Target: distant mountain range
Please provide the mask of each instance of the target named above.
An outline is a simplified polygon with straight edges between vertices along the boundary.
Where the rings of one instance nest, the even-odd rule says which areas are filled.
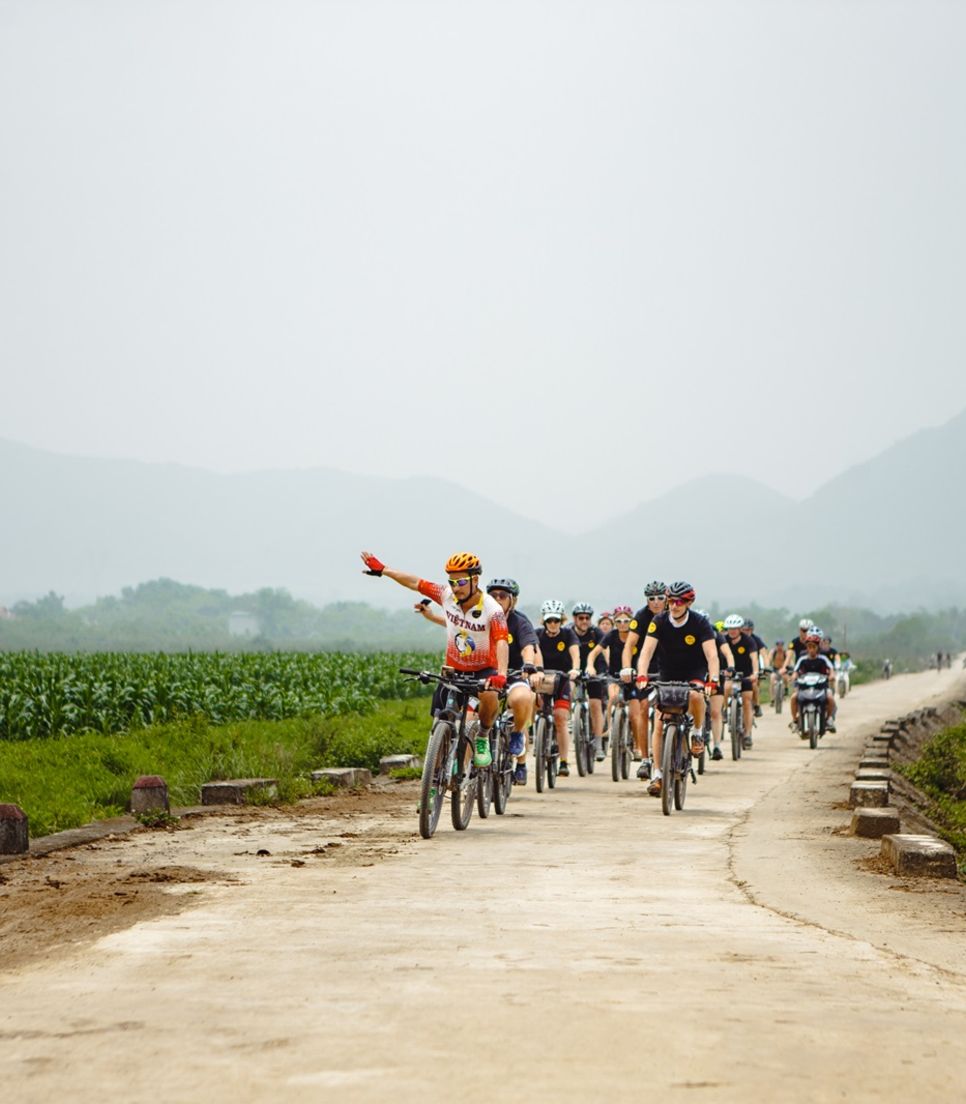
[[[180,466],[62,456],[0,439],[0,606],[54,590],[75,604],[158,576],[236,592],[279,586],[317,603],[358,599],[397,608],[409,599],[400,587],[361,575],[357,550],[368,546],[394,566],[437,578],[451,549],[477,550],[488,574],[513,574],[524,585],[529,605],[547,596],[605,604],[637,601],[650,578],[688,578],[697,586],[699,602],[782,604],[793,610],[835,600],[887,610],[966,604],[966,510],[966,410],[941,427],[919,431],[869,461],[849,469],[801,502],[790,499],[751,479],[724,474],[694,480],[587,533],[573,535],[516,515],[487,498],[442,479],[361,477],[329,469],[220,474]],[[540,479],[534,492],[559,495],[561,526],[573,511],[563,481],[558,488]],[[806,447],[794,462],[808,465]]]

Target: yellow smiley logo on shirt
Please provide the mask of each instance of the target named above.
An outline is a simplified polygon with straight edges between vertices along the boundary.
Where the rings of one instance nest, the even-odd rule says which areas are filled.
[[[693,635],[689,634],[684,637],[685,643],[689,645],[696,643],[696,639]]]
[[[656,624],[653,620],[648,627],[648,633],[654,633],[658,630],[656,628]]]
[[[632,655],[637,655],[639,649],[636,645],[632,650]]]
[[[511,644],[514,642],[514,638],[512,633],[508,633],[507,639],[509,644]]]
[[[746,650],[744,646],[739,646],[737,650],[739,654],[744,654]]]
[[[558,652],[563,652],[565,649],[565,645],[562,641],[557,644],[557,648]]]
[[[636,619],[630,621],[629,626],[630,630],[634,631],[638,628],[638,623]]]

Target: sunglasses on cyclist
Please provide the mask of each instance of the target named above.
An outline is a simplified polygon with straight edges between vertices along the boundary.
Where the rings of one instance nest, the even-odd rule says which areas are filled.
[[[449,585],[455,589],[467,585],[472,581],[471,577],[465,577],[461,578],[449,578],[448,581]]]
[[[577,614],[576,616],[575,614],[575,619],[590,619],[591,615],[587,614]]]
[[[648,597],[647,601],[665,601],[665,595],[652,595]]]
[[[493,590],[489,592],[495,599],[499,600],[508,599],[513,596],[509,592],[502,590]]]
[[[669,605],[683,606],[688,604],[688,599],[671,597],[667,599]]]
[[[629,624],[631,619],[629,618],[615,618],[615,624]]]

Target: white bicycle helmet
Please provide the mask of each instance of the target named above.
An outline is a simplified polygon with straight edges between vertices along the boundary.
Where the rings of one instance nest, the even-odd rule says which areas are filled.
[[[733,629],[741,630],[744,625],[745,620],[743,616],[736,614],[731,614],[726,617],[724,623],[724,627],[726,630]]]
[[[564,613],[564,605],[562,601],[556,600],[545,600],[541,607],[541,619],[545,620],[549,617],[554,617],[562,620]]]
[[[803,618],[799,623],[799,629],[807,630],[813,627],[813,622],[807,618]]]

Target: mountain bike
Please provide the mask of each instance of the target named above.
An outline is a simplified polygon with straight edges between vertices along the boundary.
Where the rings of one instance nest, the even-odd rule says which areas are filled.
[[[511,736],[514,730],[513,714],[507,707],[504,699],[504,708],[493,728],[491,736],[491,753],[494,761],[489,769],[494,809],[497,815],[503,815],[512,792],[515,757],[510,754],[509,748]],[[522,671],[509,671],[507,679],[514,679],[526,673]]]
[[[571,706],[570,723],[571,737],[579,776],[594,773],[596,754],[595,741],[591,733],[590,709],[587,691],[588,676],[582,671],[574,680]]]
[[[798,715],[798,731],[801,738],[808,738],[811,750],[817,749],[819,738],[825,734],[827,715],[827,690],[829,682],[828,677],[815,673],[810,673],[798,676],[796,683],[799,710]]]
[[[533,745],[535,764],[535,781],[537,793],[542,793],[545,787],[552,790],[555,786],[559,764],[559,748],[556,733],[554,713],[554,704],[560,679],[569,677],[564,673],[551,671],[540,671],[533,681],[533,687],[539,696],[533,728]]]
[[[630,720],[629,699],[625,696],[627,688],[618,680],[619,694],[617,703],[614,707],[611,728],[611,738],[610,747],[612,780],[615,782],[629,779],[634,749],[632,732]]]
[[[478,695],[485,688],[486,680],[443,666],[440,674],[403,668],[399,672],[427,685],[431,682],[439,683],[446,691],[442,708],[437,712],[426,749],[421,779],[419,813],[419,831],[423,839],[431,838],[437,827],[446,793],[450,793],[452,825],[458,831],[466,829],[470,821],[480,782],[480,771],[473,764],[473,743],[479,730],[479,723],[476,713],[479,703]]]
[[[661,798],[662,812],[665,816],[671,815],[672,809],[683,810],[685,803],[688,779],[696,780],[692,767],[692,758],[690,744],[693,721],[689,711],[690,693],[698,687],[686,682],[661,681],[652,683],[656,706],[663,722],[663,743],[661,764],[662,776]]]
[[[785,682],[781,672],[773,668],[767,669],[761,673],[770,673],[772,677],[771,685],[772,695],[772,701],[776,714],[781,714],[785,695]]]
[[[723,676],[730,680],[730,692],[726,698],[724,715],[730,738],[732,759],[737,760],[741,758],[744,734],[744,719],[741,692],[742,679],[740,674],[733,671],[725,671]]]
[[[697,772],[700,776],[705,773],[706,764],[708,757],[708,751],[712,742],[712,725],[710,700],[704,712],[704,718],[701,735],[703,744],[702,752],[697,760]]]

